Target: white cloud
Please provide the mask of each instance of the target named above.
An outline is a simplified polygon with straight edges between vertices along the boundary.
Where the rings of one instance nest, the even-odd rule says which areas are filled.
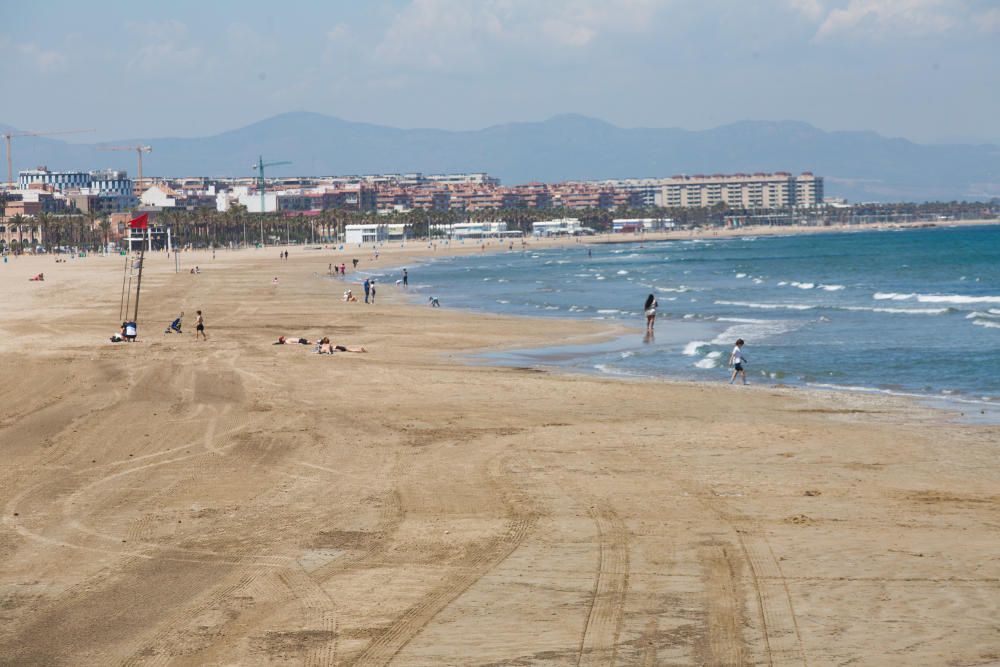
[[[990,33],[1000,32],[1000,8],[994,8],[981,13],[977,15],[972,19],[974,24],[981,32]]]
[[[383,64],[435,70],[467,70],[477,68],[499,55],[502,49],[543,50],[552,48],[585,49],[605,34],[635,33],[650,30],[653,15],[672,0],[549,0],[542,2],[527,0],[412,0],[393,17],[375,51],[375,59]]]
[[[861,37],[879,37],[890,34],[898,35],[921,36],[944,32],[954,28],[961,23],[964,6],[964,0],[851,0],[846,7],[830,11],[816,33],[817,39],[823,40],[842,35]]]
[[[818,0],[786,0],[786,4],[795,11],[801,14],[806,18],[813,21],[817,21],[825,16],[827,11],[824,5]]]
[[[191,69],[203,64],[205,57],[204,50],[190,42],[187,26],[180,21],[170,19],[162,21],[132,22],[127,24],[128,31],[140,41],[134,50],[128,64],[129,69],[144,71],[154,70]]]
[[[68,62],[68,58],[61,52],[43,48],[34,42],[27,42],[21,43],[15,42],[0,34],[0,57],[7,61],[12,57],[30,67],[34,68],[43,73],[49,73],[64,70]]]

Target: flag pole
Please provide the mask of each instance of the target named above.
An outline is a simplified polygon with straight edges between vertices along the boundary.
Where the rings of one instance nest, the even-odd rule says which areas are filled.
[[[130,261],[128,253],[125,254],[125,264],[123,274],[123,282],[121,296],[120,310],[119,319],[124,320],[126,308],[125,304],[126,286],[126,282],[129,272],[129,265]]]
[[[134,308],[134,312],[132,320],[136,325],[136,329],[138,329],[138,315],[139,299],[141,287],[141,280],[143,269],[145,248],[146,248],[145,244],[141,244],[139,263],[139,268],[137,280],[136,297]],[[148,227],[143,231],[150,236],[150,243],[151,241],[151,233]]]

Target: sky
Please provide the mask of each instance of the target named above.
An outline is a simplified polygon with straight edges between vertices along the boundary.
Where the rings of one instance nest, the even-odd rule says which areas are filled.
[[[409,128],[476,129],[506,122],[542,120],[560,113],[580,113],[626,127],[676,127],[698,130],[742,120],[801,120],[826,130],[870,130],[923,143],[1000,141],[1000,0],[384,0],[264,3],[255,0],[152,3],[0,0],[0,123],[31,131],[94,128],[94,132],[60,137],[88,143],[113,139],[208,136],[287,111],[314,111],[346,119]]]

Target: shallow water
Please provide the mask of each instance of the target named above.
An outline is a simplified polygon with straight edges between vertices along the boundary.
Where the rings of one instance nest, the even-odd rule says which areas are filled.
[[[1000,401],[1000,227],[963,228],[677,241],[589,246],[436,259],[411,271],[411,289],[423,300],[432,293],[446,306],[513,314],[604,320],[635,324],[637,333],[610,344],[518,353],[579,369],[618,375],[659,376],[699,380],[728,381],[727,359],[736,337],[745,339],[750,379],[820,387],[874,390],[984,402]],[[644,342],[642,305],[649,292],[660,301],[655,340]]]

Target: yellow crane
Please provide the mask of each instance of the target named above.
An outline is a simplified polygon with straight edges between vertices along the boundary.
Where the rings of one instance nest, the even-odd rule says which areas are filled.
[[[143,153],[147,153],[152,152],[152,147],[147,145],[128,145],[126,146],[105,146],[99,147],[99,150],[110,151],[135,151],[138,159],[138,167],[136,185],[136,196],[138,197],[141,193],[143,173],[142,169]]]
[[[6,140],[6,148],[8,181],[13,187],[12,150],[12,139],[19,137],[32,137],[56,135],[90,132],[95,131],[92,129],[75,130],[55,131],[37,132],[31,131],[11,132],[0,134]]]

